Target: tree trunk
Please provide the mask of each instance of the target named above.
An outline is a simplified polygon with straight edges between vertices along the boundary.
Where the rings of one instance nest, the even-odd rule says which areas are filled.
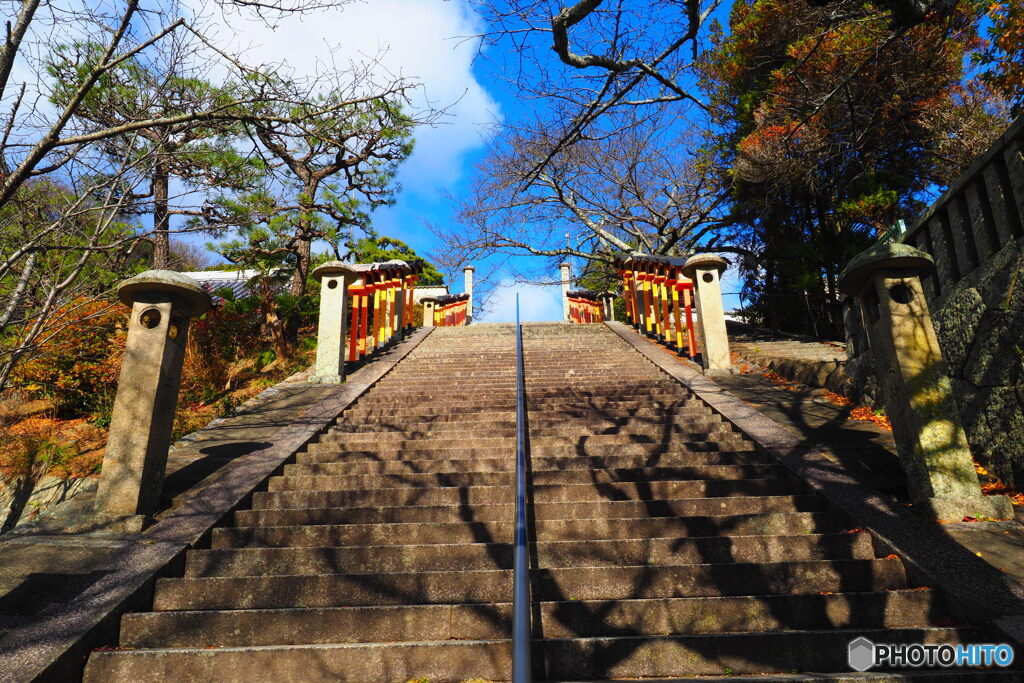
[[[156,158],[152,181],[154,204],[153,210],[154,246],[152,265],[154,269],[168,269],[170,265],[169,234],[169,174],[166,155],[160,152]]]
[[[284,325],[275,312],[272,307],[265,310],[264,321],[271,334],[273,348],[275,352],[276,359],[280,361],[287,360],[291,354],[291,346],[288,341],[285,331]]]
[[[297,238],[298,236],[296,270],[290,285],[290,294],[297,297],[302,296],[306,290],[306,279],[310,268],[311,256],[311,234],[312,208],[300,199],[299,225],[297,229]],[[311,201],[317,190],[316,186],[306,185],[300,197],[311,198],[306,201]]]
[[[307,275],[310,269],[311,261],[311,240],[304,238],[299,240],[297,248],[297,263],[295,272],[289,290],[292,295],[298,297],[305,294]]]

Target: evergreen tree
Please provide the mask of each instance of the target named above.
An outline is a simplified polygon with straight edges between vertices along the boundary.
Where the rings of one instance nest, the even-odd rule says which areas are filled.
[[[382,262],[390,260],[401,260],[411,263],[417,261],[422,262],[423,270],[419,277],[418,284],[422,286],[433,285],[442,285],[444,281],[443,276],[433,264],[418,256],[410,246],[398,239],[386,236],[380,236],[371,229],[368,237],[356,241],[351,249],[357,263],[369,263]]]

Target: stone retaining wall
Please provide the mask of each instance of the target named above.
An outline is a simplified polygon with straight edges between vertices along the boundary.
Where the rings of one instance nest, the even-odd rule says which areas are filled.
[[[845,345],[840,342],[825,342],[809,337],[788,334],[756,327],[734,321],[727,321],[731,350],[746,360],[771,370],[784,378],[813,387],[825,388],[848,397],[856,388],[847,374]]]
[[[1024,119],[1019,119],[903,236],[900,240],[930,254],[936,263],[935,273],[923,280],[936,331],[953,384],[954,393],[974,457],[1011,486],[1024,487],[1024,154]],[[849,355],[847,370],[857,394],[874,392],[873,358],[854,306],[845,306]]]

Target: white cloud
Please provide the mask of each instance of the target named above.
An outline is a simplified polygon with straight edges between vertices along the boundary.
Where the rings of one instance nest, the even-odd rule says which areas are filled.
[[[480,322],[514,322],[516,318],[516,294],[519,294],[520,321],[525,322],[560,321],[562,317],[561,290],[559,285],[540,285],[516,283],[511,279],[503,279],[490,296],[488,302],[488,312],[481,316]]]
[[[422,83],[416,106],[447,107],[449,114],[437,128],[420,128],[416,134],[417,146],[410,160],[401,168],[400,181],[411,194],[428,194],[459,181],[465,164],[463,156],[481,146],[484,127],[500,118],[499,106],[471,71],[477,42],[463,38],[479,32],[478,19],[463,1],[423,0],[376,0],[276,19],[273,26],[234,14],[218,19],[217,37],[245,54],[249,63],[282,64],[298,76],[318,74],[329,64],[341,65],[380,58],[379,77],[402,76]]]

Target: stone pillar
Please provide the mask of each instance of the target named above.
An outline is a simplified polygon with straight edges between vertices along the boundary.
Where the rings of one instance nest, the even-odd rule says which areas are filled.
[[[95,506],[96,515],[109,521],[116,520],[125,532],[141,530],[145,517],[155,512],[160,501],[177,400],[189,322],[210,308],[211,296],[191,279],[173,271],[150,270],[123,282],[118,288],[118,298],[131,308],[127,339]]]
[[[702,363],[705,372],[728,371],[731,367],[729,346],[725,323],[720,281],[720,275],[728,267],[728,262],[719,256],[708,254],[698,254],[687,259],[682,268],[683,275],[693,281],[698,319],[697,330]]]
[[[464,293],[468,295],[467,305],[466,320],[467,325],[471,324],[473,320],[473,274],[475,270],[475,266],[466,266],[464,269]]]
[[[959,421],[950,381],[932,323],[920,278],[934,268],[931,255],[901,243],[890,243],[871,248],[853,258],[840,276],[839,287],[842,292],[856,298],[874,357],[876,372],[902,466],[907,473],[909,493],[916,509],[928,516],[943,521],[960,521],[964,516],[1002,518],[1013,518],[1011,503],[1006,497],[982,495],[963,428]]]
[[[570,316],[570,307],[568,295],[571,282],[570,264],[566,262],[559,264],[560,271],[563,315],[562,322],[568,321]]]
[[[438,299],[434,297],[424,297],[420,302],[423,307],[423,327],[434,327],[434,314],[438,303]]]
[[[310,382],[331,383],[339,383],[345,380],[345,358],[348,309],[348,288],[355,279],[357,272],[355,265],[339,261],[329,261],[315,268],[312,275],[321,283],[321,295],[319,313],[315,375],[309,378]]]
[[[604,307],[604,317],[605,321],[614,321],[614,304],[615,294],[607,293],[602,296]]]

